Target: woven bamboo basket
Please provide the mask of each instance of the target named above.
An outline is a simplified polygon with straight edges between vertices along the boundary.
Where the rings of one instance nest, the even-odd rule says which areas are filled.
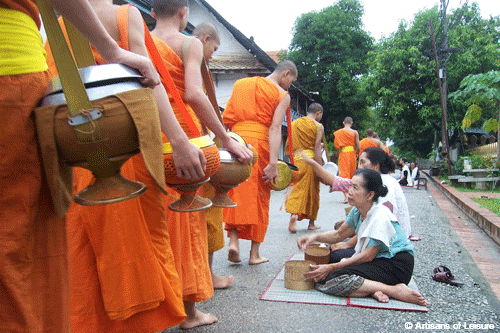
[[[323,264],[327,264],[329,263],[330,255],[330,250],[328,246],[321,247],[320,244],[311,244],[306,248],[305,255],[305,259],[313,262],[318,265]]]
[[[290,260],[285,263],[285,288],[295,290],[308,290],[313,289],[314,285],[314,281],[305,281],[304,274],[310,271],[310,265],[314,265],[314,262],[306,260]]]

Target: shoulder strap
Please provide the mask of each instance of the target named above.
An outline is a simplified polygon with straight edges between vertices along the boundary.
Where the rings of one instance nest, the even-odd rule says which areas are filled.
[[[294,164],[293,145],[292,137],[291,118],[291,114],[290,107],[288,107],[286,111],[287,123],[287,128],[289,148],[289,153],[291,164]]]
[[[150,33],[145,23],[145,42],[146,46],[156,68],[159,73],[161,78],[165,84],[167,92],[172,96],[185,121],[189,128],[192,135],[196,137],[200,137],[200,132],[197,127],[186,108],[184,103],[165,65],[161,56],[158,51]]]
[[[206,91],[208,97],[219,119],[223,125],[224,126],[223,120],[220,112],[216,97],[215,89],[211,73],[205,60],[204,58],[202,61],[201,68],[201,72],[203,81]]]
[[[128,4],[119,7],[117,13],[117,24],[120,36],[120,38],[123,44],[123,47],[127,50],[129,50],[128,23],[129,23],[129,10],[132,5]]]

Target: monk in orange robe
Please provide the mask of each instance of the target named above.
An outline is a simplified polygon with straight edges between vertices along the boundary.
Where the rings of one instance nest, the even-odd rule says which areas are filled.
[[[297,233],[296,221],[301,220],[305,218],[309,219],[309,223],[308,230],[313,230],[321,228],[315,225],[319,208],[319,180],[315,175],[314,171],[308,164],[304,162],[300,154],[306,154],[317,161],[321,165],[323,162],[321,157],[322,151],[322,140],[324,131],[323,127],[319,122],[323,115],[323,107],[318,103],[314,103],[309,106],[307,116],[302,117],[292,122],[291,133],[293,145],[292,146],[294,153],[294,163],[299,169],[299,179],[294,186],[287,199],[285,207],[287,212],[291,214],[288,230],[292,233]]]
[[[359,135],[357,131],[352,129],[353,121],[351,117],[346,117],[343,122],[344,127],[334,132],[334,143],[335,147],[338,151],[338,157],[339,177],[351,179],[353,176],[357,166],[357,152],[359,149]],[[345,197],[343,203],[347,203],[347,193],[344,193]]]
[[[69,237],[72,317],[72,329],[77,332],[156,332],[181,323],[186,317],[183,307],[179,277],[175,265],[167,229],[166,214],[161,190],[149,173],[140,153],[125,163],[121,170],[122,175],[131,180],[137,180],[147,185],[148,191],[138,198],[105,206],[85,207],[74,205],[68,214],[68,233]],[[114,5],[109,0],[100,0],[91,2],[106,28],[122,47],[147,56],[144,38],[144,24],[141,15],[135,7]],[[190,142],[176,119],[163,86],[159,85],[154,90],[159,109],[163,132],[167,133],[172,142],[176,167],[185,176],[192,175],[199,179],[204,175],[202,168],[204,161],[203,153]],[[80,191],[94,180],[90,172],[82,169],[75,169],[76,191]],[[97,63],[104,63],[99,54],[94,52]],[[179,157],[179,151],[184,155]]]
[[[371,146],[377,147],[381,147],[382,145],[381,141],[374,137],[374,133],[373,129],[370,128],[366,130],[366,133],[367,137],[359,141],[359,148],[358,157],[359,155],[360,157],[364,150],[365,149]]]
[[[0,99],[0,122],[2,129],[0,136],[0,184],[4,190],[0,192],[0,296],[0,332],[70,332],[68,271],[65,224],[63,218],[56,213],[47,182],[43,175],[32,111],[39,103],[50,82],[50,74],[47,70],[42,39],[38,31],[41,24],[35,0],[14,1],[2,0],[0,4]],[[134,68],[140,68],[147,79],[145,83],[154,85],[160,81],[148,59],[134,55],[119,48],[102,26],[92,9],[86,1],[52,0],[51,4],[70,21],[104,54],[107,60],[122,62]]]
[[[152,4],[152,14],[157,20],[156,26],[152,33],[154,42],[182,98],[190,117],[194,121],[199,133],[201,126],[200,121],[219,138],[227,149],[235,154],[242,162],[251,163],[253,155],[249,149],[229,137],[223,125],[218,118],[213,107],[203,90],[201,72],[201,66],[203,58],[203,47],[201,41],[195,38],[189,37],[181,33],[187,25],[189,12],[187,0],[162,1],[154,0]],[[218,319],[213,315],[199,311],[196,307],[196,303],[209,299],[213,294],[213,288],[208,261],[207,228],[204,211],[183,213],[167,210],[167,217],[172,247],[178,272],[181,278],[181,287],[187,319],[178,326],[184,329],[215,323]],[[172,96],[169,91],[169,96],[176,116],[184,130],[191,138],[194,134],[189,128],[187,121],[182,115]],[[174,200],[169,196],[164,196],[166,206]],[[178,196],[177,192],[171,190],[172,196]]]
[[[234,280],[234,276],[221,276],[214,273],[212,265],[214,253],[225,247],[223,223],[223,208],[212,206],[206,210],[205,215],[207,225],[208,247],[208,257],[212,280],[214,289],[224,289],[229,287]],[[205,61],[208,64],[212,57],[214,52],[220,47],[220,38],[216,27],[211,22],[204,22],[197,25],[193,31],[193,36],[195,36],[202,42]],[[203,186],[204,195],[209,198],[215,196],[215,188],[209,183],[205,183]],[[218,105],[214,105],[214,109],[218,112],[219,108]],[[213,82],[209,82],[212,86],[214,92]]]
[[[224,123],[233,131],[241,135],[258,153],[258,161],[253,167],[251,177],[237,187],[233,189],[230,198],[239,205],[234,208],[225,210],[224,214],[225,226],[230,238],[228,259],[232,262],[240,262],[239,247],[239,238],[251,240],[251,246],[249,264],[259,264],[270,260],[261,256],[259,252],[260,245],[264,240],[269,222],[269,212],[270,188],[266,182],[277,178],[277,170],[278,154],[281,141],[281,126],[286,111],[290,105],[290,96],[286,91],[297,78],[298,74],[295,64],[290,61],[283,61],[278,64],[273,72],[268,77],[256,77],[240,79],[235,83],[231,97],[223,114]]]

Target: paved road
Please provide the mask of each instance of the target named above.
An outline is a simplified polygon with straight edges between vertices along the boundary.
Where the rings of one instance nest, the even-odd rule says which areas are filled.
[[[261,248],[261,254],[271,259],[269,263],[253,266],[247,265],[250,242],[242,240],[240,244],[243,264],[232,264],[226,260],[227,246],[214,255],[214,271],[224,275],[234,274],[235,282],[228,290],[216,290],[214,297],[198,306],[202,311],[214,313],[220,320],[214,325],[193,329],[192,332],[345,332],[415,332],[419,331],[436,332],[500,332],[500,303],[455,233],[430,192],[422,189],[404,188],[412,219],[413,234],[421,236],[422,240],[414,243],[416,255],[414,277],[420,291],[430,303],[428,313],[409,312],[329,305],[316,305],[261,301],[259,297],[272,279],[291,255],[298,252],[295,238],[307,232],[307,220],[298,224],[299,231],[294,236],[287,231],[289,215],[284,210],[280,211],[284,192],[273,192],[271,199],[270,224],[266,239]],[[341,204],[343,197],[342,193],[328,193],[328,188],[322,185],[320,210],[317,224],[324,230],[332,229],[336,222],[345,218],[345,205]],[[449,266],[456,278],[466,283],[463,287],[459,288],[433,281],[430,277],[433,267],[443,264]],[[450,324],[450,330],[428,329],[415,329],[420,325]],[[471,324],[494,324],[495,330],[470,330]],[[454,330],[452,326],[465,323],[469,329]],[[180,332],[179,328],[172,328],[164,332]],[[414,329],[405,329],[405,323],[411,323]]]

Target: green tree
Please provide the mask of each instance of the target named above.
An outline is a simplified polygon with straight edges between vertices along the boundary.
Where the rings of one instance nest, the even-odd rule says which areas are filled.
[[[465,115],[462,121],[462,128],[467,129],[475,122],[481,119],[483,115],[483,109],[496,110],[495,118],[486,119],[483,125],[483,129],[488,132],[492,131],[497,132],[498,139],[500,139],[500,79],[500,71],[490,71],[490,72],[466,76],[462,81],[460,85],[460,89],[451,94],[450,97],[456,99],[465,101],[469,106]]]
[[[437,6],[417,13],[411,23],[402,21],[397,31],[377,44],[375,50],[369,53],[370,75],[363,78],[365,88],[376,117],[376,127],[381,129],[381,135],[392,138],[401,153],[411,153],[423,157],[427,156],[436,140],[441,137],[441,109],[430,36],[429,23],[431,19],[437,33],[436,40],[443,37]],[[450,92],[457,89],[462,78],[471,73],[477,73],[498,68],[500,53],[498,47],[500,22],[498,18],[482,19],[477,4],[465,3],[449,15],[448,36],[450,48],[463,49],[450,56],[447,65],[447,81]],[[448,103],[448,128],[459,128],[465,111],[460,104]]]
[[[362,122],[369,123],[370,114],[366,106],[366,98],[365,93],[360,84],[360,77],[368,73],[367,58],[367,52],[372,49],[373,40],[363,29],[362,17],[364,12],[363,7],[358,0],[338,0],[335,4],[317,12],[311,12],[303,14],[296,20],[293,30],[293,38],[286,57],[296,63],[300,74],[300,81],[306,90],[319,92],[319,99],[325,110],[323,120],[328,139],[332,140],[332,132],[339,127],[346,116],[351,116],[355,121],[355,127],[362,128]]]

